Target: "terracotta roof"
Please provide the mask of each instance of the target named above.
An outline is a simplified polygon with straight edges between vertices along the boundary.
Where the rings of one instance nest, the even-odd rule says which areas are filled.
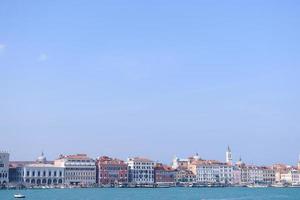
[[[60,167],[52,164],[37,163],[33,163],[35,164],[29,164],[24,166],[27,167],[38,167],[45,168],[43,167],[52,168],[56,168]]]
[[[171,166],[160,164],[162,163],[158,163],[157,165],[156,163],[155,169],[158,170],[171,171],[175,171],[175,168],[174,170]]]
[[[135,158],[130,158],[127,160],[131,161],[131,160],[135,162],[154,162],[151,160],[146,158],[138,157],[133,157]]]
[[[215,160],[195,160],[190,163],[193,165],[229,165],[226,163]]]
[[[72,159],[81,160],[92,159],[88,157],[87,154],[76,154],[74,155],[60,155],[59,159]]]
[[[97,163],[101,163],[112,164],[124,164],[126,163],[122,160],[114,158],[111,158],[107,156],[101,156],[103,157],[99,157],[97,161]]]
[[[9,166],[13,168],[16,167],[23,167],[24,165],[37,164],[37,162],[35,161],[10,161],[9,164]],[[46,161],[45,165],[46,164],[54,164],[54,162],[52,161]]]

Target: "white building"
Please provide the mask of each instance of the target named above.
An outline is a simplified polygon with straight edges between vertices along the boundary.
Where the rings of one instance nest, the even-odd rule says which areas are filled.
[[[25,165],[23,168],[23,182],[27,184],[36,185],[52,185],[63,184],[64,182],[64,168],[60,167],[57,167],[51,164],[36,163],[38,164],[33,164]]]
[[[288,170],[287,172],[281,174],[281,181],[289,184],[300,184],[300,174],[299,170],[294,169],[290,169],[292,170]]]
[[[232,184],[237,185],[241,185],[241,169],[239,167],[235,166],[233,168],[233,179]]]
[[[148,159],[136,157],[134,158],[128,158],[127,162],[129,170],[129,181],[136,184],[153,184],[154,182],[154,168],[155,162]]]
[[[65,184],[72,185],[92,185],[96,183],[96,166],[95,161],[91,158],[90,158],[85,154],[77,154],[75,155],[69,155],[65,156],[61,155],[58,159],[54,161],[55,165],[58,166],[63,167],[65,170]]]
[[[0,154],[0,186],[2,185],[6,185],[9,181],[9,154],[10,153],[6,152],[1,151]]]
[[[275,182],[275,170],[269,167],[262,167],[253,165],[251,166],[246,166],[246,165],[241,167],[241,182],[244,184],[271,184]]]
[[[233,177],[234,173],[233,166],[226,163],[223,163],[215,161],[200,161],[200,162],[196,164],[196,182],[199,183],[220,183],[229,184],[233,183]]]
[[[47,162],[45,157],[42,152],[42,155],[38,157],[36,163],[26,164],[22,167],[17,170],[21,170],[22,180],[22,182],[27,184],[28,185],[52,185],[63,184],[64,182],[64,168],[62,167],[56,166]]]

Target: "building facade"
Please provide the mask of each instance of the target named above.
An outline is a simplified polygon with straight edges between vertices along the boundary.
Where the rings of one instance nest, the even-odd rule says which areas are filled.
[[[37,160],[32,162],[26,161],[28,162],[14,162],[10,163],[10,182],[16,184],[22,184],[28,186],[33,186],[56,185],[60,185],[64,184],[64,169],[63,167],[55,166],[52,162],[48,162],[45,157],[43,153],[37,158]]]
[[[270,167],[263,167],[251,165],[252,166],[246,166],[246,165],[241,167],[241,180],[242,184],[271,184],[275,183],[276,179],[276,174],[274,169]]]
[[[33,164],[25,165],[23,168],[23,172],[21,172],[23,175],[23,181],[25,184],[32,185],[59,185],[64,184],[64,168],[62,167],[58,167],[52,164],[36,163],[37,164]]]
[[[199,183],[205,184],[206,183],[213,184],[215,183],[232,184],[234,179],[233,177],[234,173],[233,166],[229,164],[216,161],[202,161],[194,163],[196,170],[196,182]]]
[[[0,151],[0,187],[7,185],[9,181],[9,153],[7,152]]]
[[[281,174],[281,182],[286,183],[292,185],[299,185],[300,183],[300,174],[299,170],[295,169],[291,169],[287,171],[286,172]]]
[[[175,183],[176,171],[176,170],[169,166],[161,164],[162,163],[157,163],[154,168],[155,178],[155,183],[160,184],[164,183],[169,184],[173,184]]]
[[[128,165],[123,161],[118,159],[114,159],[106,156],[103,156],[98,159],[96,163],[97,169],[97,183],[101,185],[108,185],[123,184],[127,184],[128,182]]]
[[[129,171],[129,181],[134,184],[140,184],[138,185],[149,184],[154,184],[154,168],[155,162],[145,158],[134,157],[136,158],[128,158],[127,162]]]
[[[178,169],[176,172],[175,178],[175,182],[178,184],[185,183],[195,183],[196,181],[196,176],[192,171],[185,169]]]
[[[55,166],[63,167],[64,169],[65,184],[70,185],[92,185],[96,183],[96,166],[95,161],[91,158],[90,158],[85,154],[78,154],[74,155],[65,155],[67,156],[62,155],[56,160],[54,162]]]

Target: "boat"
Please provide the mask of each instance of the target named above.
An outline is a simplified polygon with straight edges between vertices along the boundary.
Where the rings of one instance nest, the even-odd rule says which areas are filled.
[[[247,185],[248,188],[267,188],[268,186],[268,185],[254,184],[250,184],[252,185]]]
[[[20,194],[16,194],[15,193],[14,198],[25,198],[25,195]]]
[[[270,186],[277,188],[282,188],[286,187],[286,185],[282,183],[277,183]]]
[[[293,184],[288,187],[299,188],[300,187],[300,183],[291,183]]]

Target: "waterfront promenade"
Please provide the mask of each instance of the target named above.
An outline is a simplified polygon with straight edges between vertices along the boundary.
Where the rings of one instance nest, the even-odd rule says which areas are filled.
[[[166,200],[182,200],[186,199],[191,200],[240,200],[238,199],[247,200],[257,200],[262,199],[271,200],[298,200],[300,195],[300,190],[291,188],[287,189],[279,188],[223,188],[172,188],[150,189],[133,189],[99,188],[93,189],[78,189],[46,190],[22,190],[21,192],[26,195],[26,200],[55,200],[59,199],[70,200],[122,200],[151,200],[155,199]],[[17,191],[9,190],[1,190],[0,193],[1,200],[10,200]]]

